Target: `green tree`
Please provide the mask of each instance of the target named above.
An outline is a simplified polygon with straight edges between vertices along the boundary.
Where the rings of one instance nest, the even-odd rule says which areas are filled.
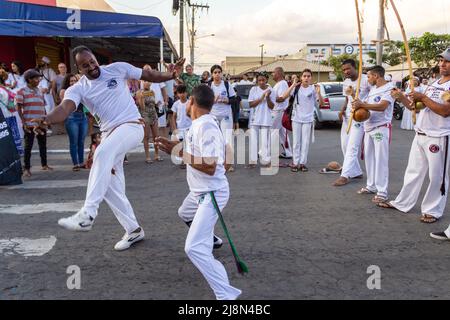
[[[437,34],[426,32],[422,36],[418,37],[414,37],[410,39],[409,44],[411,52],[412,60],[422,67],[432,67],[436,62],[436,56],[444,51],[448,47],[450,46],[450,34]]]
[[[404,45],[402,41],[386,41],[384,44],[384,48],[383,52],[382,61],[387,64],[391,66],[401,64],[406,55]],[[369,63],[374,64],[376,63],[376,52],[369,52],[368,54],[370,58],[368,61]]]
[[[358,58],[356,54],[351,55],[347,54],[341,54],[343,55],[336,56],[332,56],[328,59],[327,64],[334,69],[334,73],[336,74],[337,80],[338,81],[343,81],[344,77],[342,71],[342,63],[344,60],[351,59],[355,60],[357,64],[357,68],[359,63]]]

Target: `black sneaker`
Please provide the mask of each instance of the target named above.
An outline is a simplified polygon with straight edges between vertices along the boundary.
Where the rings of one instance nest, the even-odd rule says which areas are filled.
[[[430,236],[435,239],[440,240],[446,241],[450,241],[450,238],[444,233],[446,232],[437,232],[433,233],[430,233]]]

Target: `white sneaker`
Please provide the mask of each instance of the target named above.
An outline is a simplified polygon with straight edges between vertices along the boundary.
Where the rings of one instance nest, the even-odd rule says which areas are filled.
[[[214,242],[213,247],[214,249],[218,249],[222,247],[223,243],[223,240],[215,235],[214,236]]]
[[[82,232],[90,231],[92,228],[94,219],[88,215],[85,211],[81,210],[79,212],[74,215],[67,218],[63,218],[58,221],[58,224],[62,227],[69,230],[74,231],[84,231]]]
[[[143,228],[139,228],[137,232],[134,232],[130,234],[125,233],[121,241],[117,242],[114,248],[117,251],[123,251],[129,248],[133,244],[144,239],[145,238],[145,234]]]

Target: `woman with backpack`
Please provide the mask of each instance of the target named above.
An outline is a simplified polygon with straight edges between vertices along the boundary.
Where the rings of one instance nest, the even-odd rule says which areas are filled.
[[[293,172],[307,172],[308,168],[306,167],[310,143],[313,139],[314,121],[314,113],[317,100],[319,100],[319,104],[323,105],[323,99],[320,93],[320,87],[312,85],[312,70],[306,69],[301,73],[300,87],[296,79],[289,89],[285,93],[283,97],[295,96],[294,97],[291,120],[292,120],[293,142],[293,164],[291,170]]]
[[[211,111],[211,115],[215,116],[219,123],[221,130],[224,135],[227,144],[233,147],[233,118],[232,107],[231,107],[234,102],[236,97],[236,93],[228,81],[223,81],[223,72],[222,67],[218,65],[215,65],[211,68],[212,80],[209,84],[213,91],[215,96],[215,99],[213,107]],[[233,171],[234,170],[233,166],[229,171]]]

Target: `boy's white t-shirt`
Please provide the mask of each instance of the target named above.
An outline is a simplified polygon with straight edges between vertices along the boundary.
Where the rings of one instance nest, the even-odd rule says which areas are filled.
[[[98,79],[91,80],[84,76],[74,85],[68,88],[65,93],[64,100],[72,100],[77,107],[81,103],[93,114],[97,115],[100,120],[101,131],[108,131],[123,123],[131,121],[136,121],[141,118],[127,84],[127,79],[134,79],[139,80],[142,75],[142,69],[137,68],[127,63],[119,62],[100,67],[100,75]]]
[[[166,85],[163,81],[162,83],[152,83],[150,87],[150,89],[154,91],[155,93],[155,99],[156,103],[159,103],[164,104],[164,98],[162,93],[162,89],[166,87]]]
[[[250,108],[250,120],[249,125],[258,126],[265,126],[269,127],[273,125],[272,111],[269,107],[266,99],[264,99],[259,105],[254,108]],[[266,91],[271,90],[270,99],[274,104],[276,100],[276,94],[274,90],[270,86],[266,89],[262,89],[258,86],[254,86],[250,91],[248,101],[251,102],[255,101],[261,98]]]
[[[346,118],[349,119],[351,115],[353,97],[346,92],[349,87],[353,87],[353,91],[356,91],[358,79],[354,81],[352,81],[352,80],[348,78],[344,80],[343,85],[343,95],[348,98],[348,101],[346,109]],[[363,74],[361,77],[361,81],[359,97],[360,100],[363,101],[367,98],[371,89],[371,87],[368,81],[368,79],[367,75]]]
[[[382,101],[386,101],[389,102],[389,106],[383,112],[370,110],[370,117],[364,124],[364,128],[367,133],[378,127],[391,123],[393,115],[393,111],[395,100],[391,95],[391,92],[394,87],[394,85],[390,82],[380,87],[373,86],[367,98],[366,99],[366,103],[371,104],[378,104]]]
[[[297,96],[294,100],[294,105],[293,107],[291,120],[298,123],[310,123],[314,121],[314,110],[316,105],[317,95],[314,85],[311,85],[307,87],[300,86],[298,92]],[[295,96],[295,90],[291,91],[291,96]]]
[[[231,104],[217,103],[215,103],[212,108],[211,113],[213,115],[219,118],[225,118],[227,117],[231,119],[232,117],[232,113]],[[215,98],[216,97],[220,97],[220,99],[227,98],[228,98],[227,90],[226,89],[225,83],[223,80],[218,86],[214,84],[214,82],[211,83],[211,89],[213,90]],[[229,89],[229,97],[235,97],[236,93],[233,87],[230,84]]]
[[[273,89],[275,93],[276,97],[275,98],[281,97],[289,88],[288,82],[284,80],[280,80],[282,81],[277,82]],[[283,102],[278,103],[275,99],[275,102],[275,106],[273,110],[276,111],[285,111],[289,104],[289,99],[287,99]]]
[[[437,114],[430,109],[429,108],[425,108],[418,113],[417,122],[415,128],[416,131],[424,133],[428,136],[435,137],[444,137],[450,135],[450,118],[445,118]],[[450,91],[450,81],[439,84],[439,79],[426,88],[424,94],[432,100],[438,103],[443,104],[445,103],[442,97],[444,93]]]
[[[182,130],[188,129],[191,126],[192,122],[191,118],[188,116],[186,111],[188,100],[184,103],[181,102],[181,100],[177,100],[173,105],[172,107],[172,111],[176,114],[177,118],[176,119],[177,129]]]
[[[185,151],[196,157],[211,158],[218,158],[214,177],[195,169],[189,165],[187,167],[187,181],[191,192],[198,194],[208,193],[207,192],[220,190],[229,187],[228,181],[225,175],[225,166],[224,168],[226,143],[216,118],[210,114],[206,114],[196,120],[192,121],[192,125],[186,135],[185,143]]]

